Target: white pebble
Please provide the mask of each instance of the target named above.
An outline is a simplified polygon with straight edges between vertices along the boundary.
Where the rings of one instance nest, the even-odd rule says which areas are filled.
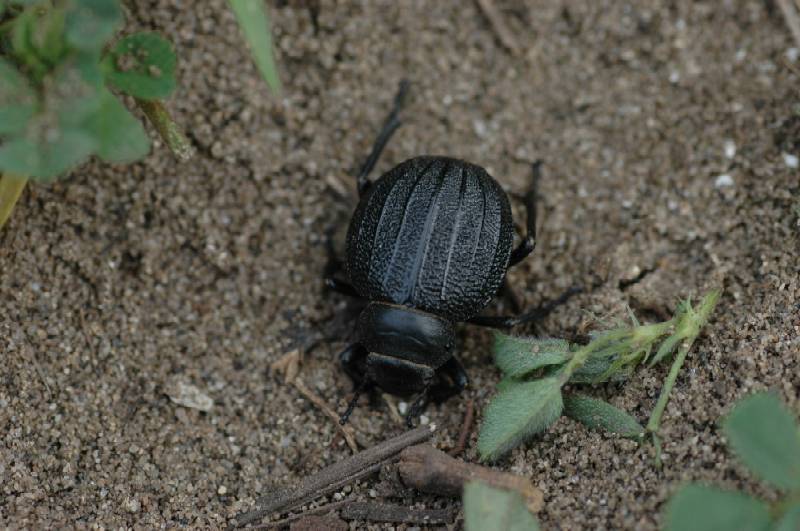
[[[786,50],[785,55],[786,59],[790,62],[796,62],[799,57],[800,59],[800,49],[799,49],[795,47],[791,47]]]
[[[726,174],[722,174],[716,178],[715,183],[715,187],[718,188],[729,187],[734,185],[734,181],[730,175]]]
[[[376,498],[377,496],[377,491],[374,489],[370,489],[369,492],[369,496],[372,498]]]
[[[680,80],[680,74],[678,71],[674,71],[670,73],[669,78],[670,83],[677,84]]]
[[[734,141],[730,140],[726,140],[724,143],[724,153],[727,158],[731,159],[735,157],[737,149]]]
[[[783,160],[787,167],[794,169],[798,168],[800,165],[800,159],[795,155],[787,153],[783,153]]]
[[[397,406],[398,410],[401,415],[405,415],[407,413],[408,409],[408,404],[402,401],[397,404]]]
[[[219,495],[225,495],[227,492],[227,490],[226,486],[222,485],[220,485],[217,491]]]
[[[423,425],[428,425],[430,422],[430,418],[425,415],[421,415],[420,418],[420,424]]]
[[[344,497],[342,493],[338,492],[335,492],[333,498],[334,496],[334,500],[339,501],[341,501]]]

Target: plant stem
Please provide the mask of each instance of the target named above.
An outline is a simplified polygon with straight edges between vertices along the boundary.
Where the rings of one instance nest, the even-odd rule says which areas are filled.
[[[180,126],[172,119],[163,103],[159,100],[144,100],[136,98],[135,101],[145,114],[174,155],[181,161],[186,161],[192,157],[194,150],[190,142],[184,134]]]
[[[7,173],[0,175],[0,230],[2,228],[10,216],[28,180],[27,177],[25,177]]]
[[[679,327],[692,325],[694,332],[685,339],[676,354],[669,372],[661,391],[660,395],[647,424],[646,429],[651,435],[656,450],[655,461],[656,467],[661,467],[661,443],[657,433],[660,426],[660,422],[681,368],[685,361],[689,351],[703,326],[713,310],[720,295],[720,291],[712,291],[702,300],[696,312],[690,308],[684,314]],[[692,322],[682,323],[684,318]]]

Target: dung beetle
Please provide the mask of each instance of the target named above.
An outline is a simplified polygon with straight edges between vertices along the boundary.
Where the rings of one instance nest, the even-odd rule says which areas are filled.
[[[422,410],[429,399],[439,403],[460,392],[468,383],[467,373],[454,355],[456,343],[455,323],[462,322],[491,327],[509,327],[539,319],[578,290],[570,290],[553,302],[517,316],[478,316],[503,286],[506,272],[534,251],[536,228],[536,185],[540,163],[533,163],[534,182],[524,199],[527,215],[527,233],[513,249],[514,227],[509,199],[499,184],[480,166],[450,157],[418,156],[401,163],[373,182],[368,177],[387,143],[400,124],[399,115],[409,83],[402,81],[394,105],[357,178],[359,201],[348,228],[344,269],[349,281],[337,279],[329,269],[325,284],[331,289],[369,301],[356,322],[356,341],[340,352],[339,361],[356,386],[356,391],[340,421],[345,424],[363,390],[375,386],[389,393],[402,396],[417,395],[407,417],[408,424]]]

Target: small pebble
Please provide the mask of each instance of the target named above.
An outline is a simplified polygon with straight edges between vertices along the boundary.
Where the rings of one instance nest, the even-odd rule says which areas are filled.
[[[722,174],[715,179],[715,187],[718,188],[729,187],[734,185],[734,181],[730,175],[726,174]]]
[[[724,153],[727,158],[731,159],[735,157],[737,149],[735,143],[731,140],[726,140],[724,144]]]
[[[220,496],[224,495],[227,493],[227,489],[224,485],[220,485],[217,491]]]
[[[397,406],[398,410],[401,415],[405,415],[407,413],[408,409],[408,404],[402,401],[397,404]]]
[[[800,56],[800,49],[799,49],[795,47],[791,47],[786,50],[785,55],[786,59],[790,62],[796,62],[797,60]]]
[[[370,489],[369,492],[369,496],[372,498],[376,498],[377,496],[377,491],[374,489]]]
[[[423,425],[428,425],[430,422],[430,418],[425,415],[421,415],[420,418],[420,424]]]
[[[132,513],[136,513],[140,510],[141,506],[140,502],[135,498],[128,498],[125,502],[125,508],[127,512]]]
[[[783,153],[783,160],[787,167],[794,169],[798,168],[800,165],[800,159],[795,155],[787,153]]]

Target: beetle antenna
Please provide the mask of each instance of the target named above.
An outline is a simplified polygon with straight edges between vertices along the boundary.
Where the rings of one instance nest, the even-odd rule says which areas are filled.
[[[340,417],[339,421],[340,425],[345,425],[356,406],[361,394],[366,387],[368,382],[365,378],[358,386],[355,390],[353,398],[350,401],[346,410]]]

